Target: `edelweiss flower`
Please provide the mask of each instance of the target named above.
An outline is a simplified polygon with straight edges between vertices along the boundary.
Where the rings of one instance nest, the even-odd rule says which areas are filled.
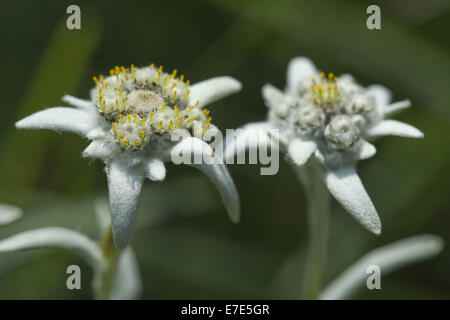
[[[344,75],[339,78],[332,74],[319,73],[309,59],[299,57],[293,59],[289,64],[287,78],[287,87],[284,93],[268,83],[263,87],[262,92],[265,102],[269,109],[268,119],[264,122],[247,124],[236,138],[227,142],[225,154],[228,159],[234,156],[234,151],[243,152],[247,146],[247,141],[256,142],[247,138],[258,130],[265,130],[270,134],[269,129],[278,129],[279,134],[274,138],[278,139],[290,162],[297,166],[303,166],[313,154],[322,165],[324,180],[330,192],[352,216],[368,229],[376,234],[381,233],[381,225],[378,215],[355,170],[356,161],[370,158],[376,153],[376,149],[369,141],[384,135],[393,135],[416,138],[423,138],[423,133],[408,124],[384,118],[411,105],[408,100],[390,103],[391,97],[389,90],[379,85],[373,85],[365,88],[360,85],[349,75]]]
[[[156,68],[153,64],[149,67],[137,68],[114,67],[108,77],[99,76],[93,78],[96,85],[91,92],[91,100],[84,100],[69,96],[64,96],[63,101],[77,108],[55,107],[38,112],[17,122],[16,127],[22,129],[48,129],[73,132],[87,138],[92,141],[83,152],[83,157],[102,159],[106,165],[114,241],[118,248],[124,248],[129,241],[139,194],[144,176],[153,181],[160,181],[165,178],[166,172],[164,162],[171,160],[171,153],[183,151],[194,154],[201,153],[213,160],[195,166],[209,176],[218,188],[231,219],[236,223],[239,219],[240,210],[238,196],[233,182],[225,166],[214,158],[211,147],[203,139],[204,133],[217,130],[211,122],[210,112],[202,107],[217,100],[240,90],[242,84],[230,77],[217,77],[190,86],[189,81],[185,81],[183,75],[177,78],[177,69],[170,74],[164,72],[162,67]]]

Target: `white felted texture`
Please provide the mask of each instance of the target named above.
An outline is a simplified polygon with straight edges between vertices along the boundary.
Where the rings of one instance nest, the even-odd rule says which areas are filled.
[[[267,106],[272,109],[272,108],[276,108],[283,100],[284,98],[284,94],[282,91],[270,84],[265,84],[262,89],[262,94]]]
[[[325,172],[325,182],[330,192],[341,205],[360,223],[366,228],[377,235],[381,233],[381,223],[379,217],[373,204],[354,168],[349,166]]]
[[[367,86],[368,93],[372,95],[375,99],[376,103],[377,106],[384,107],[390,104],[391,99],[392,95],[389,89],[381,85],[376,84],[368,87]]]
[[[109,196],[110,208],[113,236],[115,245],[120,249],[126,247],[130,239],[139,195],[143,179],[143,172],[142,172],[136,168],[130,168],[127,163],[120,161],[115,161],[107,165],[106,169],[108,178]]]
[[[166,173],[166,169],[164,163],[161,159],[157,158],[151,158],[146,161],[145,166],[146,175],[150,180],[155,181],[161,181],[165,179]]]
[[[288,147],[288,153],[292,161],[298,166],[304,165],[317,148],[316,143],[312,141],[308,141],[297,138],[291,141]]]
[[[316,69],[313,62],[309,59],[304,57],[297,57],[292,59],[289,63],[287,71],[287,90],[293,94],[301,81],[305,80],[305,79],[314,77],[317,73]]]
[[[115,147],[112,142],[108,142],[103,140],[94,140],[88,145],[82,153],[83,157],[95,159],[100,159],[105,160],[111,157]]]
[[[110,298],[113,300],[134,300],[139,299],[142,289],[142,282],[138,264],[134,253],[131,248],[127,248],[120,256],[114,281],[111,289]]]
[[[408,108],[412,105],[411,104],[410,100],[403,100],[386,106],[383,108],[383,112],[384,116],[389,116]]]
[[[21,209],[15,206],[10,205],[6,204],[0,204],[0,226],[8,224],[13,222],[17,220],[21,217],[23,213]]]
[[[63,95],[62,101],[67,103],[78,108],[83,109],[92,109],[94,108],[94,104],[90,101],[89,100],[85,100],[69,95],[65,95],[64,97]]]
[[[367,270],[369,266],[375,265],[379,267],[383,277],[405,266],[433,257],[443,250],[443,241],[440,237],[432,235],[420,235],[398,241],[383,247],[374,250],[366,254],[329,284],[320,295],[320,299],[328,300],[343,299],[349,299],[356,290],[365,286],[368,277]]]
[[[44,248],[61,248],[69,250],[83,258],[89,264],[94,268],[99,268],[102,263],[102,256],[101,251],[97,244],[84,235],[71,230],[58,227],[48,227],[50,228],[45,228],[28,231],[17,234],[9,238],[0,241],[0,252],[6,252],[29,249]]]
[[[197,83],[191,86],[190,90],[189,101],[189,105],[194,105],[198,99],[199,103],[198,107],[202,107],[211,103],[241,90],[242,85],[239,81],[231,77],[225,76],[213,78],[203,81]]]
[[[232,179],[225,165],[215,158],[213,158],[210,164],[206,163],[191,165],[200,170],[206,175],[207,175],[214,184],[218,190],[221,196],[222,200],[230,218],[234,223],[238,223],[240,220],[240,202],[238,194],[236,188]]]
[[[360,139],[360,140],[357,153],[357,159],[360,160],[368,159],[376,154],[376,149],[374,145],[362,139]]]
[[[370,128],[366,132],[367,136],[372,138],[376,137],[389,135],[413,138],[423,138],[424,134],[416,128],[408,124],[399,121],[393,120],[383,120],[383,121]]]
[[[65,131],[75,133],[84,137],[93,129],[97,127],[97,124],[94,117],[89,113],[83,110],[79,110],[74,108],[62,107],[54,107],[37,112],[17,122],[16,123],[16,127],[20,129],[48,129],[58,131]]]

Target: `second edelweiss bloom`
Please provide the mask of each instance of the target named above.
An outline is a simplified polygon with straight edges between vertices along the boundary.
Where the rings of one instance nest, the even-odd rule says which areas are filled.
[[[83,157],[100,159],[105,162],[108,182],[113,231],[115,244],[120,248],[125,247],[129,241],[139,194],[145,176],[154,181],[164,180],[166,173],[164,162],[171,161],[172,152],[186,152],[195,156],[198,152],[212,161],[192,165],[205,172],[218,188],[231,219],[237,223],[240,214],[239,199],[233,182],[226,168],[220,161],[216,161],[211,148],[204,140],[205,133],[218,130],[211,122],[210,111],[204,108],[208,104],[240,90],[242,84],[230,77],[217,77],[192,85],[181,76],[177,78],[176,69],[170,74],[163,72],[162,67],[156,68],[153,64],[149,67],[137,68],[114,67],[108,77],[93,77],[96,85],[91,92],[91,100],[83,100],[70,96],[64,96],[62,100],[76,108],[57,107],[40,111],[17,122],[15,127],[26,129],[49,129],[76,133],[91,140],[90,144],[83,152]]]
[[[287,73],[287,87],[284,92],[269,84],[265,85],[262,90],[265,103],[269,109],[268,118],[265,122],[247,124],[239,137],[227,144],[227,158],[233,155],[236,146],[239,153],[245,150],[244,137],[252,134],[257,130],[263,130],[278,129],[279,135],[273,138],[278,139],[290,162],[297,166],[303,166],[313,154],[323,169],[323,178],[330,192],[352,216],[368,229],[376,234],[381,233],[381,223],[377,213],[356,172],[355,167],[357,161],[371,157],[376,153],[376,149],[369,141],[381,136],[388,135],[416,138],[423,138],[422,132],[407,124],[386,118],[394,113],[410,106],[409,100],[391,103],[391,94],[389,90],[379,85],[373,85],[365,88],[360,85],[349,74],[338,77],[331,73],[327,74],[317,71],[313,63],[307,58],[297,57],[290,62]]]

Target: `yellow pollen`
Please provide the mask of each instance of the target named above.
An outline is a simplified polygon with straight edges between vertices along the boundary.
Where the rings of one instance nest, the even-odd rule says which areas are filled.
[[[166,104],[167,103],[163,103],[161,107],[161,111],[162,109],[164,111]]]
[[[119,105],[118,100],[118,99],[115,99],[115,103],[118,108],[118,103]]]
[[[176,112],[176,116],[178,116],[179,112],[179,108],[175,105],[174,110]]]
[[[123,134],[121,133],[118,134],[118,139],[121,140],[123,139]]]
[[[152,70],[155,66],[155,64],[153,63],[151,63],[150,68],[152,68]]]
[[[129,144],[128,143],[127,139],[123,139],[122,141],[127,148]]]
[[[190,82],[190,80],[187,80],[186,83],[187,88],[189,88]]]
[[[184,76],[182,73],[180,76],[180,81],[183,82],[184,80]]]
[[[145,135],[144,132],[144,131],[141,130],[140,132],[139,130],[139,134],[143,139]]]
[[[208,122],[205,128],[202,133],[203,136],[208,129],[209,129],[210,123],[211,122]]]
[[[123,118],[122,114],[119,114],[119,120],[122,121],[123,119]]]
[[[151,112],[150,115],[150,121],[152,121],[153,117],[153,112]]]
[[[113,121],[112,126],[112,127],[115,132],[116,128],[116,123],[114,122]]]
[[[183,117],[180,117],[177,123],[177,127],[180,127],[181,123],[182,123]]]
[[[92,78],[96,85],[99,85],[98,80],[96,76],[92,76],[94,77]]]
[[[185,94],[186,97],[188,97],[190,93],[190,90],[187,90]]]
[[[141,141],[140,140],[136,140],[135,143],[136,147],[140,147],[141,145]]]
[[[162,127],[162,125],[163,121],[161,120],[160,119],[159,125],[159,129],[163,128]]]
[[[172,129],[173,125],[173,121],[171,120],[170,119],[169,128],[170,129]]]
[[[194,116],[190,118],[187,120],[188,123],[191,122],[191,121],[196,119],[198,117]]]

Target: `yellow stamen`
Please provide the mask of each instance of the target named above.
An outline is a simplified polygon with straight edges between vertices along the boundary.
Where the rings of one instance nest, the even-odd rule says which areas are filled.
[[[121,133],[118,134],[118,139],[121,140],[123,139],[123,134]]]
[[[194,116],[190,118],[187,120],[188,123],[191,122],[191,121],[196,119],[198,117]]]
[[[177,127],[180,127],[181,123],[182,123],[183,117],[180,117],[177,124]]]
[[[136,140],[135,143],[136,147],[140,147],[141,145],[141,141],[140,140]]]
[[[140,130],[142,131],[139,131],[139,134],[143,139],[145,135],[144,131]]]

